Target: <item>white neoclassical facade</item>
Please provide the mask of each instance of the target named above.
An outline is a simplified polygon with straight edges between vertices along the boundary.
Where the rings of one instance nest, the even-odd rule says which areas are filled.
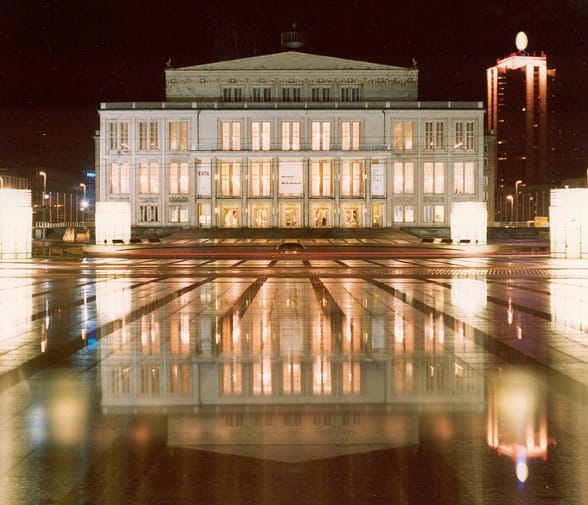
[[[484,174],[484,110],[482,102],[423,102],[418,100],[418,70],[289,51],[268,55],[166,70],[166,102],[102,103],[99,110],[100,130],[97,140],[97,200],[129,202],[132,226],[232,227],[259,228],[340,228],[430,226],[448,226],[452,205],[456,202],[485,202],[488,192]]]

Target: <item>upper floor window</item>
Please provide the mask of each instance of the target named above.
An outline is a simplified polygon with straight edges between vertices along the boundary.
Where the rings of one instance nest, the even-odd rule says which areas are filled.
[[[424,193],[435,194],[441,194],[445,192],[445,183],[444,162],[431,163],[424,163],[424,185],[423,187]]]
[[[311,164],[311,196],[317,197],[332,196],[332,163],[329,161],[313,161]]]
[[[414,194],[414,163],[409,163],[395,162],[393,166],[393,191],[397,194]]]
[[[359,150],[360,144],[360,122],[356,121],[343,121],[341,124],[341,149],[346,151],[349,150]]]
[[[312,142],[311,146],[312,150],[330,150],[330,122],[326,121],[321,122],[317,121],[313,121],[311,127],[312,125]]]
[[[340,191],[342,197],[362,197],[364,194],[364,185],[365,181],[364,164],[360,161],[342,161],[340,169]]]
[[[249,180],[249,196],[254,197],[267,197],[271,196],[271,161],[263,161],[259,162],[255,161],[250,163],[248,176]]]
[[[281,149],[286,151],[291,150],[296,151],[300,150],[300,139],[301,123],[298,121],[283,121],[281,124]]]
[[[302,92],[301,88],[295,87],[287,87],[282,89],[282,98],[284,102],[300,102],[302,98]]]
[[[169,164],[168,175],[169,194],[188,194],[189,190],[189,181],[188,162],[179,163],[173,162]]]
[[[129,194],[129,168],[128,163],[111,163],[109,167],[109,192],[112,194]]]
[[[474,150],[474,121],[460,121],[455,123],[455,149],[466,150]]]
[[[108,149],[112,151],[112,150],[123,151],[128,151],[129,147],[129,126],[128,122],[108,122]]]
[[[169,135],[168,144],[168,150],[188,150],[188,121],[175,121],[168,123],[168,137]]]
[[[255,121],[251,123],[251,149],[255,151],[262,150],[266,151],[271,149],[270,143],[271,139],[270,130],[270,122],[268,121],[258,122],[260,121]]]
[[[340,90],[341,101],[350,102],[356,102],[360,100],[360,87],[342,87]]]
[[[413,149],[414,143],[414,136],[413,121],[393,121],[393,134],[394,150],[409,150]]]
[[[454,194],[473,194],[475,191],[475,179],[474,162],[456,162],[454,165]]]
[[[326,87],[314,87],[311,89],[312,101],[317,102],[328,102],[330,99],[330,88]]]
[[[139,129],[139,150],[159,150],[159,137],[158,122],[150,122],[142,121],[138,123]]]
[[[148,194],[155,194],[159,193],[159,164],[155,163],[139,163],[139,193]]]
[[[224,102],[242,102],[242,89],[235,87],[227,87],[223,89],[223,98]]]
[[[443,149],[445,144],[444,131],[444,123],[441,121],[432,122],[434,121],[426,121],[425,124],[425,149]]]
[[[241,162],[220,162],[220,196],[225,197],[237,197],[241,196]]]
[[[270,102],[272,99],[272,87],[253,87],[253,102]]]
[[[222,121],[221,124],[221,146],[222,150],[241,150],[241,123],[237,121]]]

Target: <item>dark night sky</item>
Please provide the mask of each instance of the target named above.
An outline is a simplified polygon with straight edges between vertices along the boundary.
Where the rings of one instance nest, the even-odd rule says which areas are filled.
[[[588,70],[588,0],[453,1],[395,0],[268,2],[260,0],[222,2],[125,0],[78,1],[58,0],[0,0],[0,165],[20,167],[42,166],[53,172],[78,173],[93,166],[93,134],[98,125],[97,109],[101,101],[164,100],[164,62],[170,57],[175,67],[278,52],[280,32],[289,30],[293,20],[309,36],[308,52],[409,67],[414,57],[420,69],[420,98],[424,100],[485,100],[485,69],[514,50],[514,35],[521,29],[529,34],[529,52],[546,51],[550,67],[557,68],[561,132],[567,146],[561,155],[564,172],[588,166]]]

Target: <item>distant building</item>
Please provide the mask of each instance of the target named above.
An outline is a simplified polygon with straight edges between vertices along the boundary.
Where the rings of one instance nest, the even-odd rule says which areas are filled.
[[[556,179],[555,169],[553,165],[554,139],[551,133],[554,127],[553,114],[553,101],[555,70],[547,68],[547,57],[543,52],[538,55],[530,55],[525,52],[526,43],[520,46],[519,51],[497,61],[496,65],[487,69],[487,129],[495,131],[497,147],[497,199],[499,203],[524,185],[529,186],[541,186],[554,184]]]
[[[453,202],[485,201],[490,190],[485,180],[484,108],[481,102],[419,102],[417,66],[405,68],[290,51],[288,46],[280,53],[180,68],[166,68],[166,101],[151,103],[102,103],[99,110],[100,128],[96,141],[96,201],[129,201],[133,226],[236,227],[258,228],[448,226]]]

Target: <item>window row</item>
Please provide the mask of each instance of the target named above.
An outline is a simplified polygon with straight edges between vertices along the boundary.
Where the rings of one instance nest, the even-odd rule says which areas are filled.
[[[308,127],[308,132],[304,132],[305,122],[297,120],[287,120],[279,121],[277,127],[273,121],[251,121],[247,123],[240,121],[220,121],[218,148],[229,151],[247,150],[264,151],[275,149],[286,151],[297,151],[303,149],[310,149],[316,151],[326,151],[333,150],[354,151],[364,148],[388,146],[397,151],[410,151],[416,149],[418,145],[415,129],[415,121],[409,120],[404,121],[396,120],[392,122],[391,144],[381,142],[377,139],[366,138],[362,121],[311,121]],[[453,123],[452,139],[447,138],[446,121],[425,121],[422,146],[426,150],[446,150],[451,139],[453,150],[476,150],[476,131],[474,121],[457,121]],[[159,151],[162,147],[159,121],[138,121],[137,126],[136,150],[145,151]],[[111,121],[107,127],[107,151],[129,151],[131,147],[129,123],[122,121]],[[168,151],[189,150],[189,121],[172,121],[166,123],[167,133],[165,144]]]
[[[334,197],[336,188],[340,197],[364,197],[366,193],[367,177],[365,160],[339,160],[337,170],[333,160],[279,161],[274,175],[273,161],[250,161],[246,164],[240,161],[221,161],[216,161],[216,194],[220,197],[243,197],[245,185],[249,197],[273,197],[276,182],[279,197],[302,197],[305,193],[305,166],[307,166],[308,193],[310,197]],[[393,194],[416,194],[418,179],[423,194],[444,194],[448,192],[447,183],[452,182],[451,192],[455,194],[476,194],[476,177],[475,162],[453,162],[451,178],[447,173],[447,164],[443,162],[426,162],[422,164],[422,175],[417,177],[415,162],[391,162],[392,190]],[[160,194],[162,179],[166,181],[166,194],[190,194],[190,172],[188,162],[170,162],[164,175],[159,163],[145,163],[138,163],[136,176],[137,194]],[[131,171],[128,163],[113,162],[109,166],[109,194],[130,194]],[[382,164],[372,164],[370,193],[381,197],[386,194],[385,173]],[[210,187],[210,174],[206,171],[204,175],[198,175],[198,185]],[[208,196],[199,188],[198,195]]]
[[[224,102],[243,102],[249,100],[255,102],[274,102],[278,101],[287,102],[301,102],[305,101],[322,102],[340,101],[347,102],[357,102],[361,100],[361,88],[357,86],[342,86],[335,88],[328,86],[316,86],[308,88],[295,85],[282,87],[278,89],[272,86],[254,86],[247,92],[243,88],[234,86],[224,87],[222,91],[222,98]]]
[[[232,228],[244,226],[241,208],[224,204],[220,206],[218,226]],[[272,210],[265,205],[254,206],[249,210],[251,222],[247,223],[249,227],[267,228],[272,226],[271,218]],[[421,207],[422,223],[429,223],[442,224],[446,222],[445,204],[428,204]],[[417,222],[416,205],[397,205],[392,207],[392,221],[396,224],[406,223],[413,224]],[[187,204],[174,204],[167,206],[167,222],[173,224],[190,224],[190,210]],[[339,227],[359,227],[365,225],[361,217],[363,213],[361,208],[348,207],[341,210]],[[318,207],[313,209],[313,214],[310,218],[310,226],[317,228],[334,226],[334,222],[331,207]],[[161,224],[163,217],[160,213],[160,205],[139,205],[138,210],[138,222],[143,224],[156,223]],[[296,206],[284,210],[281,226],[296,228],[301,226],[302,219],[300,215],[301,209]],[[373,203],[372,227],[380,227],[384,224],[382,217],[384,204]],[[210,214],[202,214],[198,217],[201,222],[210,222]]]

